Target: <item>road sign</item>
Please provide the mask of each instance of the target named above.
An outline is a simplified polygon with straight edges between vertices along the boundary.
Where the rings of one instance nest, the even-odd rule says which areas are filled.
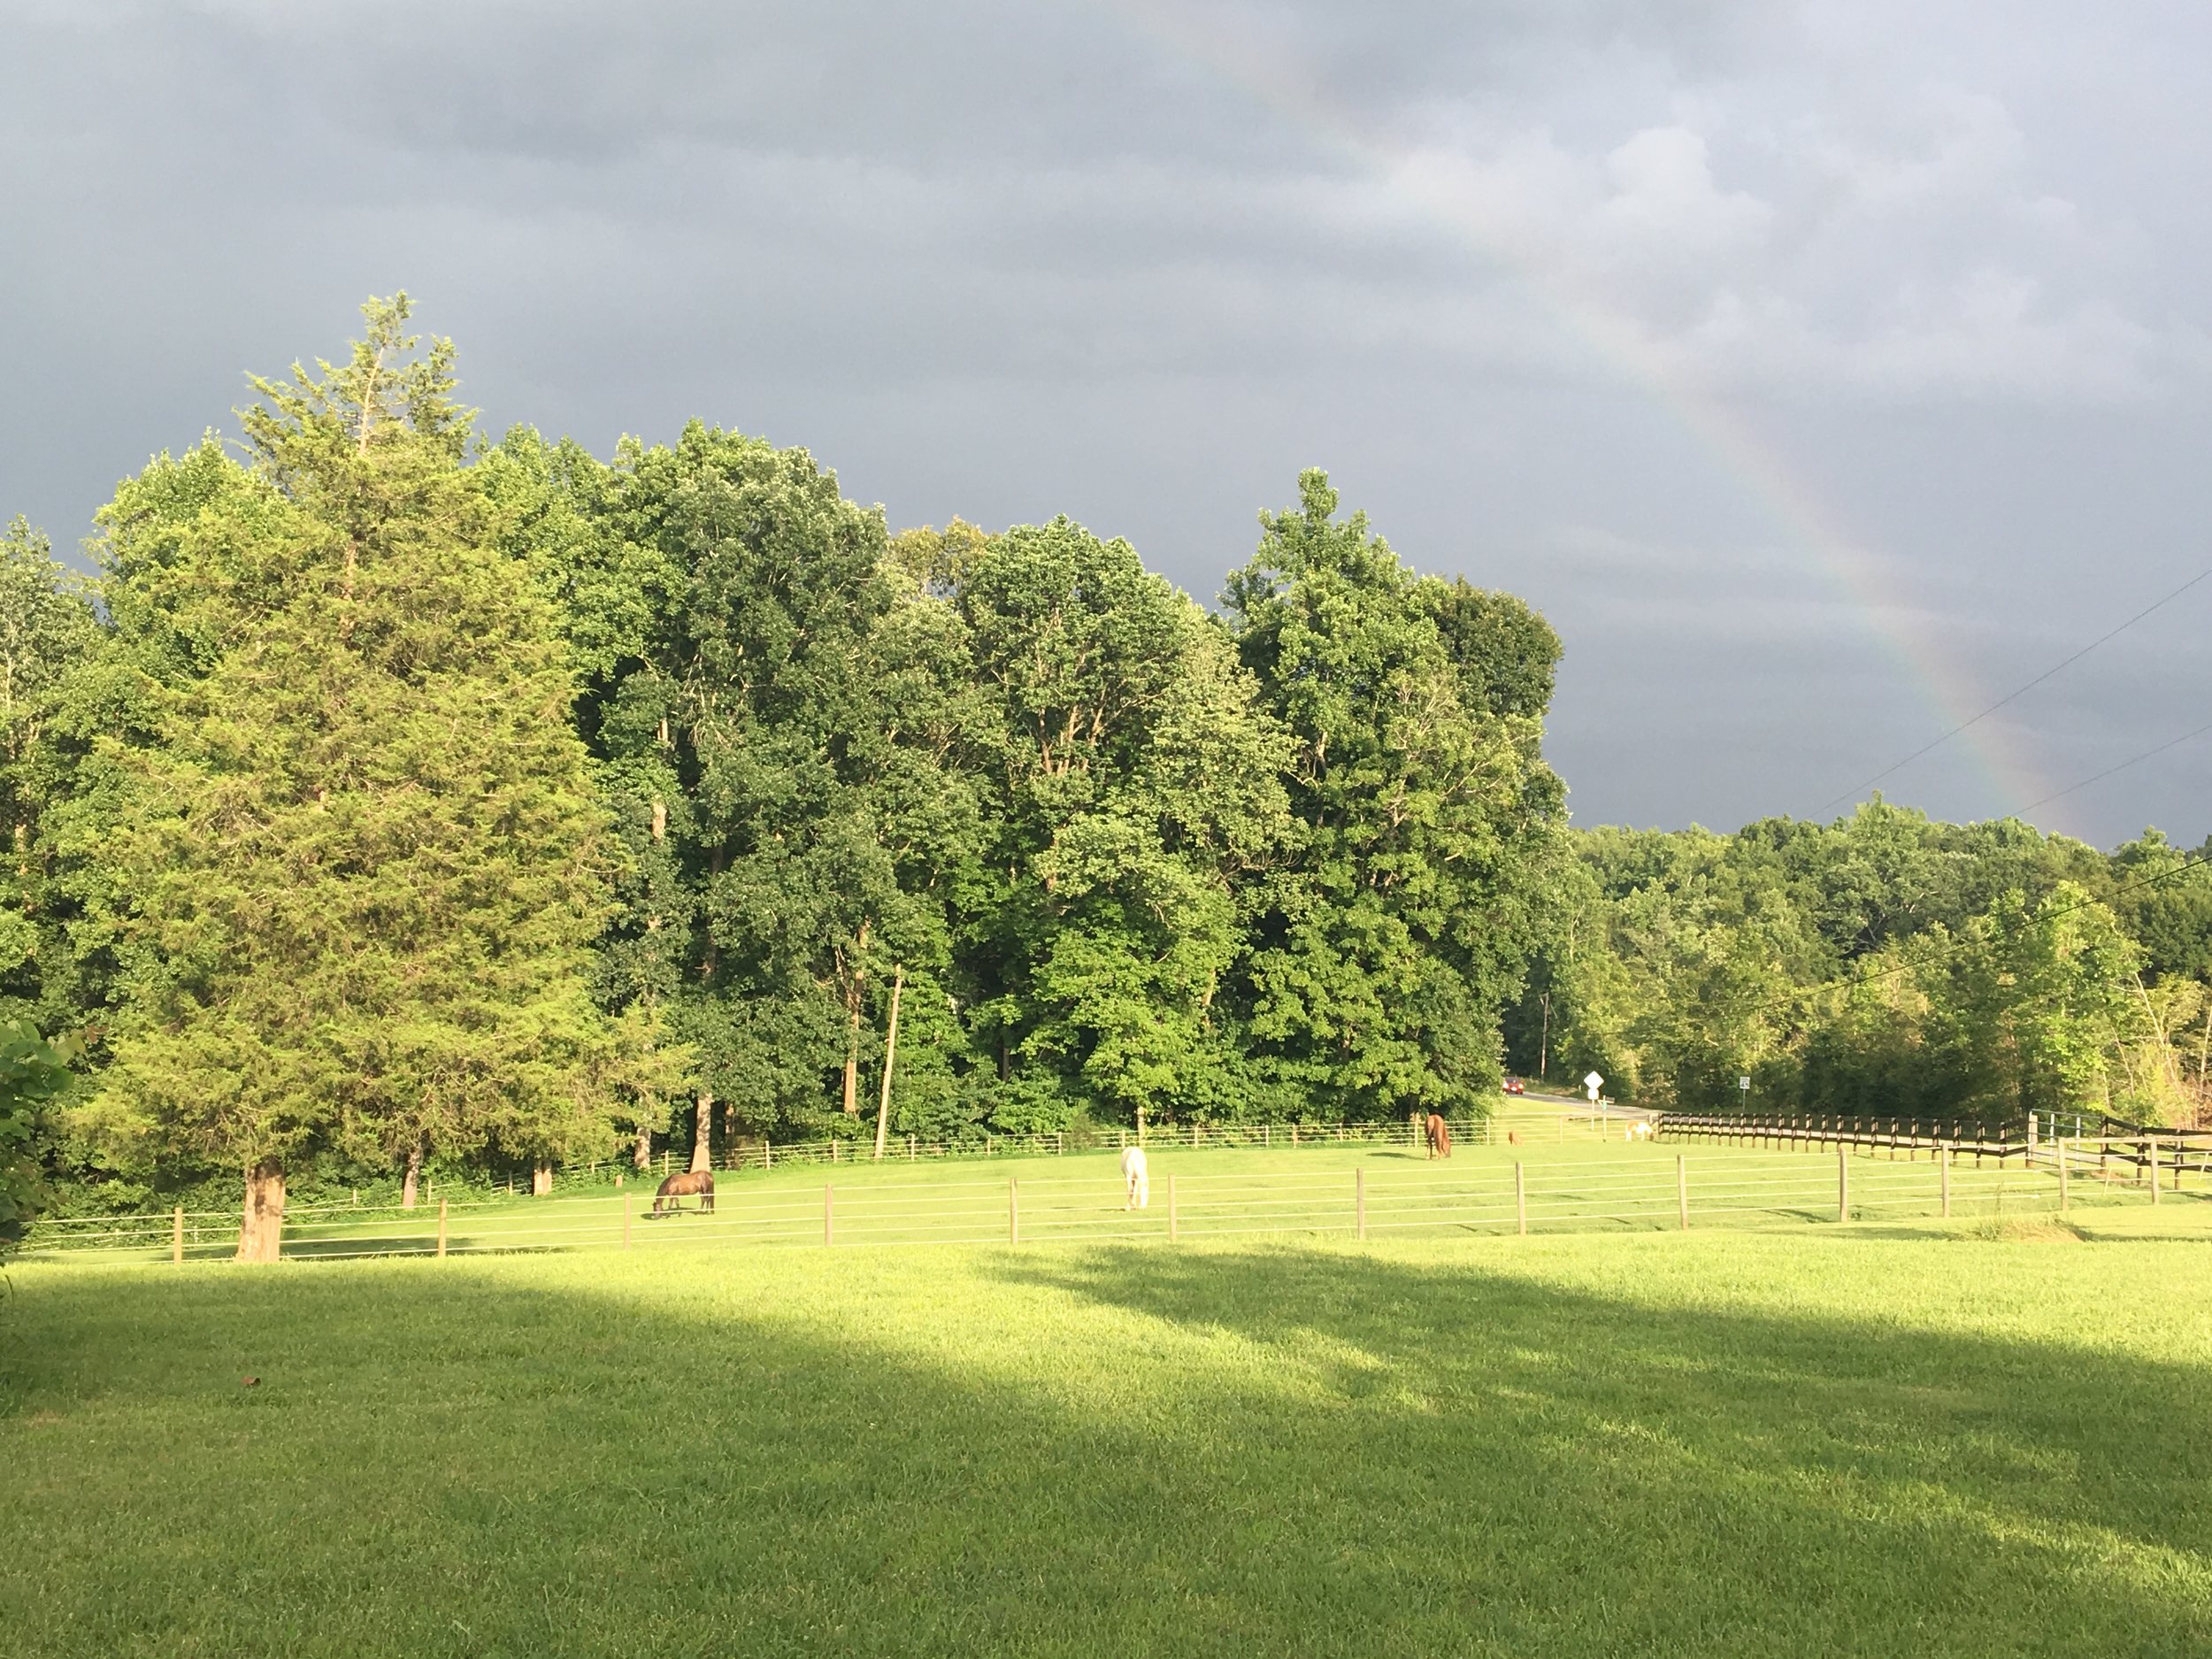
[[[1751,1079],[1747,1073],[1739,1076],[1739,1090],[1747,1092],[1751,1084]]]
[[[1589,1100],[1594,1102],[1598,1100],[1600,1092],[1604,1081],[1603,1077],[1594,1070],[1583,1080],[1587,1091]]]

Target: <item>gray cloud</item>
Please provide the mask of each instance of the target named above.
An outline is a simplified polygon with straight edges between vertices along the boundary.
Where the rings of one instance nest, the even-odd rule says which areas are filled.
[[[2212,560],[2200,434],[2212,403],[2200,192],[2212,18],[2177,4],[2057,5],[1503,0],[1496,4],[0,4],[11,111],[0,150],[12,240],[0,270],[0,511],[27,511],[65,541],[150,449],[188,442],[242,397],[242,373],[339,349],[361,296],[410,286],[428,326],[459,339],[468,389],[495,426],[524,419],[605,448],[624,430],[665,437],[693,413],[810,446],[897,522],[1079,514],[1209,595],[1303,464],[1322,463],[1412,560],[1526,593],[1569,644],[1551,743],[1582,818],[1730,824],[1766,810],[1809,810]],[[1892,793],[1954,816],[1999,811],[2170,737],[2206,699],[2200,594],[1990,722],[1996,782],[1959,742],[1899,773]],[[2104,841],[2156,820],[2192,841],[2211,828],[2212,746],[2178,751],[2038,815]]]

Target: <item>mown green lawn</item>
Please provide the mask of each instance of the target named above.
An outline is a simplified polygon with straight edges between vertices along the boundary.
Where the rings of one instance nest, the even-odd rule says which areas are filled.
[[[2193,1202],[2100,1213],[2093,1240],[1951,1238],[1921,1224],[1351,1242],[751,1250],[717,1248],[229,1268],[20,1265],[0,1311],[0,1646],[24,1655],[909,1654],[2200,1655],[2212,1650],[2212,1206]]]

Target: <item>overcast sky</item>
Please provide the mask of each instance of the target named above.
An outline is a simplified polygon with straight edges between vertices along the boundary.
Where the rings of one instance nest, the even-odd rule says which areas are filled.
[[[73,545],[117,479],[212,426],[232,430],[244,373],[342,351],[364,296],[407,288],[426,328],[457,339],[466,393],[495,429],[525,420],[606,451],[624,432],[667,440],[692,415],[810,449],[896,526],[961,516],[992,527],[1068,511],[1210,601],[1304,465],[1321,465],[1410,563],[1525,595],[1567,645],[1548,743],[1578,821],[1729,827],[1765,813],[1832,814],[1855,787],[2212,565],[2211,7],[2188,0],[1407,0],[1406,4],[893,3],[109,4],[2,0],[0,503]],[[1885,783],[1941,817],[1987,817],[2029,804],[2212,719],[2211,580]],[[2212,832],[2212,735],[2025,814],[2106,845],[2154,823],[2191,843]]]

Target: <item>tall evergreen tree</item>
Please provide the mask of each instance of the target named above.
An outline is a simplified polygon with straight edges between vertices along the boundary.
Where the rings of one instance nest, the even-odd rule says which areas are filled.
[[[158,463],[104,515],[116,544],[108,581],[119,617],[156,608],[180,568],[227,602],[213,619],[177,605],[166,620],[210,659],[204,675],[155,685],[158,741],[102,737],[97,754],[119,781],[112,812],[78,825],[96,919],[116,932],[127,965],[111,1063],[84,1125],[113,1148],[187,1156],[245,1171],[242,1258],[273,1255],[288,1168],[324,1153],[405,1164],[429,1151],[543,1158],[587,1146],[603,1129],[610,1038],[588,995],[585,951],[604,921],[616,850],[569,721],[572,680],[553,611],[501,543],[500,513],[469,470],[471,417],[452,401],[451,348],[442,340],[418,354],[403,296],[366,305],[367,333],[344,364],[255,384],[264,401],[244,415],[249,457],[189,512],[175,512],[174,464]],[[161,558],[140,567],[146,512],[165,519]]]

